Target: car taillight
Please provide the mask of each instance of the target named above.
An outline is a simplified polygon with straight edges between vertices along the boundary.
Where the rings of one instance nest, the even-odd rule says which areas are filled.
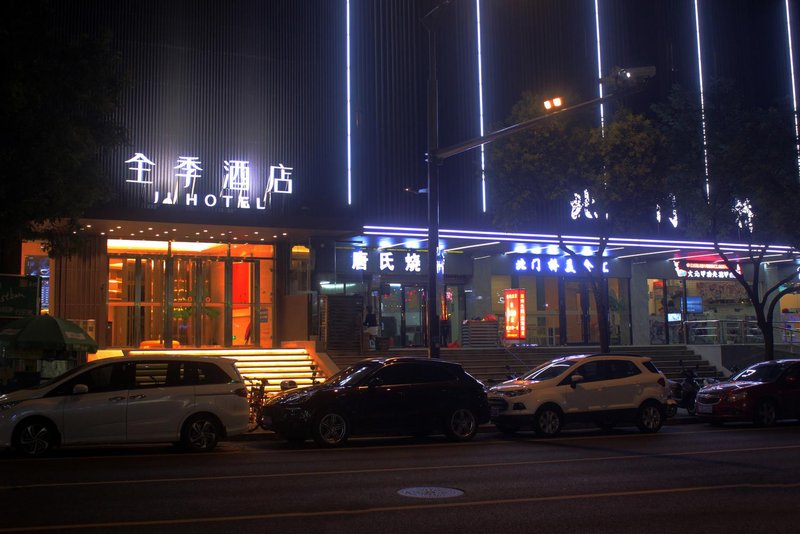
[[[663,387],[666,387],[666,383],[664,377],[660,377],[658,380],[658,384]]]
[[[248,397],[248,392],[246,388],[237,388],[234,392],[234,394],[241,397],[246,398]]]

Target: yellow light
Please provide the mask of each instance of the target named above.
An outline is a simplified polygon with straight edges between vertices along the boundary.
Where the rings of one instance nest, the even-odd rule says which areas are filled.
[[[549,100],[548,100],[544,102],[544,106],[546,110],[550,110],[551,109],[553,105],[551,101]]]
[[[557,97],[553,99],[553,105],[556,107],[561,107],[562,105],[562,99],[559,97]]]

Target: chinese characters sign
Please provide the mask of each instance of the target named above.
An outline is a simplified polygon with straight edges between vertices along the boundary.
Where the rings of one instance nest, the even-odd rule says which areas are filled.
[[[423,257],[421,253],[413,251],[377,251],[377,257],[364,250],[356,250],[352,252],[352,260],[351,269],[354,271],[377,271],[384,274],[417,273],[423,273]],[[437,261],[437,272],[444,273],[444,260]],[[370,264],[371,258],[373,261],[377,258],[377,269]]]
[[[672,261],[677,276],[681,278],[702,279],[735,279],[734,274],[722,263],[707,263],[679,261]],[[737,272],[741,274],[741,267],[737,263],[736,268]]]
[[[205,167],[203,162],[197,156],[179,156],[177,160],[169,163],[167,184],[163,189],[155,188],[152,198],[152,205],[175,205],[216,207],[265,210],[270,204],[273,194],[293,194],[292,167],[287,167],[282,164],[271,165],[266,176],[255,176],[248,160],[224,160],[221,168],[214,171]],[[128,174],[125,181],[138,187],[154,186],[153,171],[158,165],[144,154],[136,152],[130,159],[126,160]],[[197,184],[202,181],[211,182],[215,178],[220,188],[213,193],[197,194]],[[204,191],[213,190],[213,184],[207,183]],[[264,184],[260,190],[256,187],[259,182]]]
[[[599,266],[594,258],[589,258],[575,259],[571,257],[552,256],[536,257],[530,257],[525,256],[514,259],[514,270],[518,273],[528,272],[535,273],[568,275],[575,274],[586,274],[586,272],[593,273],[599,268],[605,273],[609,273],[609,263],[605,260]]]
[[[504,289],[505,313],[505,337],[508,339],[526,339],[526,307],[525,298],[526,296],[525,289]]]

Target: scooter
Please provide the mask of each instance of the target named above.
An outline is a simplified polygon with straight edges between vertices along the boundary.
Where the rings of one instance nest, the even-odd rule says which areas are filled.
[[[682,380],[668,380],[670,390],[669,395],[671,402],[668,403],[668,415],[673,416],[677,412],[677,408],[683,408],[691,415],[695,415],[695,402],[698,391],[707,385],[717,381],[712,378],[704,378],[697,376],[696,371],[690,368],[684,368],[682,372]],[[681,365],[683,368],[683,361]]]

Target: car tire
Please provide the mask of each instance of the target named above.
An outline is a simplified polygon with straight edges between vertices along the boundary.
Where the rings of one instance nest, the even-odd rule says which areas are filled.
[[[12,443],[15,450],[20,454],[27,457],[40,457],[49,453],[57,445],[59,440],[57,431],[52,422],[42,418],[34,418],[23,421],[16,427]]]
[[[773,426],[777,420],[777,406],[772,400],[761,400],[756,406],[753,421],[756,426],[765,427]]]
[[[472,439],[477,432],[478,424],[475,414],[471,409],[464,407],[449,410],[444,422],[444,430],[447,438],[453,441],[467,441]]]
[[[556,436],[560,432],[563,422],[563,416],[560,410],[553,406],[544,406],[538,410],[534,417],[534,430],[539,436],[550,437]]]
[[[636,425],[641,432],[650,433],[654,433],[659,431],[663,425],[665,417],[663,408],[654,402],[646,402],[639,407],[636,417]]]
[[[326,411],[322,413],[315,419],[313,429],[313,439],[319,445],[325,447],[338,447],[344,445],[349,437],[350,427],[348,419],[340,411]]]
[[[220,438],[221,432],[221,426],[217,418],[210,414],[196,414],[188,419],[183,425],[181,433],[181,443],[184,449],[193,452],[205,452],[212,451],[216,446]]]

